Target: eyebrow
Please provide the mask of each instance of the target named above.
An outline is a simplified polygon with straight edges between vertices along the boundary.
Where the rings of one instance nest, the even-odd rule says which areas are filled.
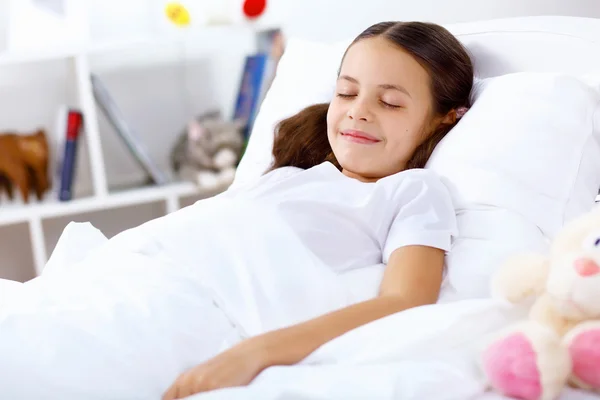
[[[403,93],[412,98],[410,94],[407,89],[402,86],[398,85],[390,84],[381,84],[377,86],[384,89],[388,89],[397,90]],[[346,75],[340,75],[338,79],[346,80],[353,83],[358,84],[358,80],[350,76]]]

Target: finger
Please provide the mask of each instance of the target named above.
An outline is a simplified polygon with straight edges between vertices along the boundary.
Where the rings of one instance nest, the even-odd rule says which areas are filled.
[[[172,385],[163,396],[162,400],[175,400],[177,395],[177,383],[176,383]]]
[[[188,374],[184,378],[179,386],[178,385],[177,399],[181,399],[192,395],[196,393],[195,389],[197,380],[193,374]]]
[[[178,377],[165,394],[163,398],[163,400],[175,400],[181,398],[181,388],[186,385],[185,381],[187,377],[188,376],[184,373]]]

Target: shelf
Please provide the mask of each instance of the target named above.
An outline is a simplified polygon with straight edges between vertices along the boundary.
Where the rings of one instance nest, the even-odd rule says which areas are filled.
[[[215,191],[201,190],[193,184],[185,182],[155,187],[149,187],[113,193],[103,197],[91,197],[73,200],[68,202],[61,202],[57,200],[48,200],[41,203],[35,203],[28,205],[18,204],[0,205],[0,226],[7,225],[41,219],[73,215],[83,213],[127,206],[164,200],[168,202],[171,197],[177,198],[187,196],[209,197],[219,192],[220,190]]]
[[[33,51],[11,52],[0,52],[0,66],[15,65],[26,63],[30,63],[48,61],[53,61],[71,58],[84,53],[84,51],[71,48],[58,48],[50,50]]]

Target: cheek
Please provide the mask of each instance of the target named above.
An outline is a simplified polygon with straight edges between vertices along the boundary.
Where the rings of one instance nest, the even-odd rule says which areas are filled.
[[[409,121],[400,119],[395,119],[386,123],[384,128],[385,130],[385,135],[388,141],[388,145],[390,145],[397,149],[400,148],[405,148],[410,150],[420,144],[423,135],[422,134],[420,127],[416,126]]]
[[[340,119],[343,115],[343,111],[339,106],[332,102],[329,107],[326,120],[327,124],[327,128],[328,134],[335,131],[339,125]]]

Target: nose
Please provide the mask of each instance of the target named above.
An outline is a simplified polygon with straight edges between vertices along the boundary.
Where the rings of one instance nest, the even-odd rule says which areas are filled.
[[[369,110],[367,106],[364,101],[357,100],[352,105],[348,111],[348,117],[354,120],[358,120],[367,122],[371,120]]]
[[[575,260],[574,265],[575,269],[579,275],[585,277],[592,276],[596,275],[600,273],[600,267],[594,260],[587,258],[582,258]]]

